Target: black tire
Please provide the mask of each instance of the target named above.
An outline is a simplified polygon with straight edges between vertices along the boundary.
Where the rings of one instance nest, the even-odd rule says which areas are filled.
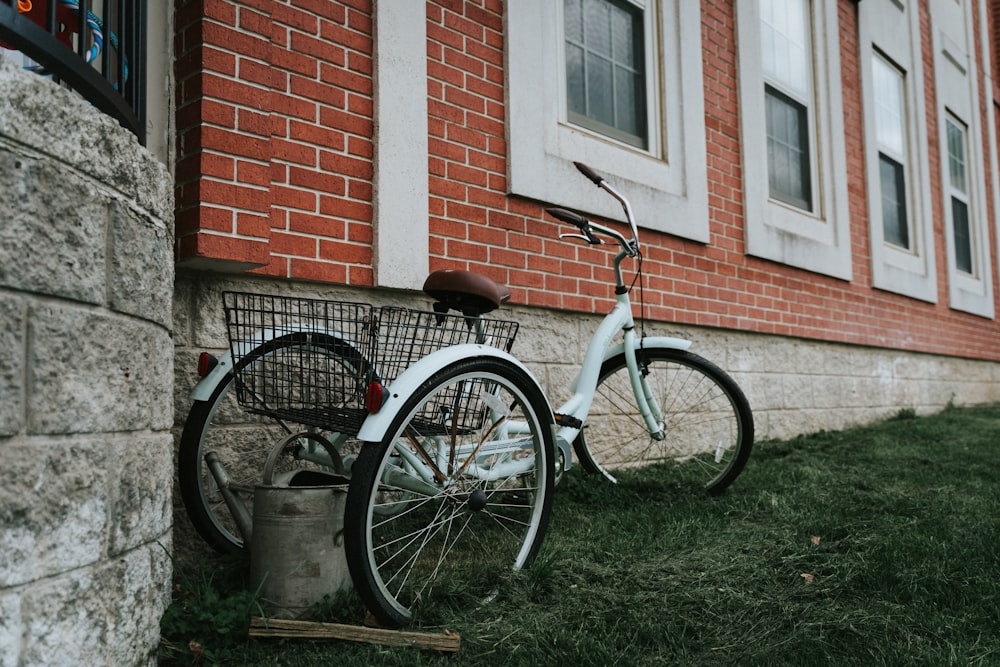
[[[344,545],[354,586],[370,612],[385,627],[405,625],[436,603],[476,605],[501,589],[503,579],[514,570],[528,567],[538,552],[549,522],[554,475],[553,415],[538,385],[515,364],[493,358],[475,358],[459,361],[434,374],[406,399],[381,443],[366,443],[355,463],[345,508]],[[421,479],[400,452],[436,462],[432,479]],[[498,478],[489,482],[471,473],[473,459]],[[507,417],[493,420],[488,409],[503,404]],[[519,435],[503,432],[512,424],[526,424]],[[509,448],[498,454],[497,442]],[[488,391],[497,398],[482,398]]]
[[[754,424],[750,405],[735,381],[715,365],[695,354],[682,350],[656,348],[638,350],[637,359],[663,414],[665,438],[660,441],[653,439],[635,405],[624,354],[609,359],[602,366],[599,383],[586,425],[574,442],[574,449],[586,472],[602,475],[614,483],[616,470],[641,468],[648,465],[673,463],[681,475],[714,495],[722,493],[741,473],[750,455],[754,439]]]
[[[346,466],[360,446],[353,436],[357,431],[363,411],[358,404],[358,387],[349,387],[339,395],[324,394],[325,407],[340,410],[346,420],[354,422],[350,437],[317,425],[310,417],[280,419],[262,414],[251,414],[241,408],[236,399],[237,377],[241,372],[254,370],[252,365],[286,359],[288,375],[281,379],[288,384],[302,368],[303,352],[307,350],[311,373],[345,373],[344,377],[355,377],[362,383],[368,371],[367,361],[350,345],[332,336],[313,333],[292,333],[269,341],[244,356],[237,365],[235,374],[231,372],[218,384],[207,401],[195,401],[190,409],[181,437],[178,452],[178,478],[181,496],[187,513],[198,534],[212,547],[223,553],[239,553],[243,548],[243,537],[204,460],[205,453],[216,451],[230,479],[230,489],[246,507],[252,517],[253,489],[262,483],[265,466],[274,446],[284,446],[283,467],[288,471],[290,458],[298,458],[289,451],[295,443],[285,442],[291,434],[312,430],[335,444]],[[336,472],[333,467],[324,465],[322,455],[305,458],[305,452],[323,448],[316,439],[303,438],[301,465]]]

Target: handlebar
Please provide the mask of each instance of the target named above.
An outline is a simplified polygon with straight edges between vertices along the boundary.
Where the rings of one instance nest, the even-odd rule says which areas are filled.
[[[549,208],[545,211],[557,219],[575,226],[580,230],[582,234],[560,234],[560,238],[571,238],[581,240],[593,245],[603,244],[603,241],[595,236],[595,232],[611,238],[618,242],[626,256],[634,257],[639,254],[639,247],[637,226],[628,200],[611,186],[606,180],[590,167],[580,162],[574,162],[574,166],[586,177],[621,203],[633,237],[629,240],[622,234],[610,228],[591,221],[585,217],[571,211],[560,208]]]
[[[585,176],[592,181],[595,185],[599,186],[604,179],[592,169],[588,166],[580,162],[574,162],[574,166]]]

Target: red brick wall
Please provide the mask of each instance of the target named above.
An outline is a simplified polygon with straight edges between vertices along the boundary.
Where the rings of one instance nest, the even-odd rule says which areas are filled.
[[[369,0],[272,2],[265,0],[203,0],[180,2],[175,7],[177,138],[177,228],[179,265],[222,270],[251,270],[268,275],[364,285],[372,284],[371,254],[372,184],[372,64],[371,9]]]
[[[178,231],[180,264],[247,262],[268,275],[371,285],[372,42],[370,5],[366,2],[241,3],[206,1],[178,4]],[[707,246],[648,231],[644,232],[646,316],[688,324],[1000,360],[997,323],[949,309],[931,44],[927,2],[921,3],[939,302],[933,305],[872,288],[866,195],[856,2],[839,0],[841,56],[853,277],[846,282],[745,255],[734,5],[730,0],[702,0],[702,28],[711,240]],[[430,266],[476,269],[512,286],[516,303],[592,312],[606,311],[610,294],[610,252],[558,241],[559,225],[543,216],[543,205],[506,195],[503,0],[427,0]]]

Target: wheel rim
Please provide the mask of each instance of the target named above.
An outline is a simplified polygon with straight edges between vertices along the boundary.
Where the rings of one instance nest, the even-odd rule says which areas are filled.
[[[719,482],[736,463],[744,433],[744,426],[739,416],[735,399],[726,387],[697,366],[676,359],[652,358],[641,364],[647,372],[646,379],[664,415],[661,425],[665,437],[660,442],[651,437],[636,407],[626,368],[617,369],[604,378],[598,388],[585,431],[586,449],[594,467],[613,479],[616,472],[658,464],[674,464],[687,479],[710,488]]]
[[[442,403],[436,397],[448,395],[463,383],[462,393],[482,391],[484,377],[457,376],[411,411],[382,458],[376,477],[381,482],[372,488],[366,521],[370,544],[368,561],[378,593],[399,618],[410,619],[414,608],[430,597],[471,596],[479,599],[495,590],[503,575],[527,565],[537,549],[542,523],[544,488],[550,483],[541,422],[534,416],[524,395],[499,376],[489,380],[502,390],[504,405],[512,405],[511,414],[502,419],[508,423],[530,423],[530,434],[507,434],[488,418],[481,428],[437,430],[422,417]],[[423,480],[410,462],[419,447],[441,464],[438,472],[446,479]],[[509,451],[493,454],[478,444],[489,430]],[[497,480],[485,481],[470,473],[484,469],[496,474]],[[442,449],[452,450],[453,442],[459,451],[453,461]]]

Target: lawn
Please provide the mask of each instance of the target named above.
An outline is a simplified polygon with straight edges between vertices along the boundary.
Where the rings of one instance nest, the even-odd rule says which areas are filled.
[[[529,571],[513,574],[499,596],[489,604],[439,610],[417,630],[439,632],[446,628],[462,636],[458,654],[344,642],[248,639],[245,631],[249,616],[256,613],[253,595],[238,586],[240,569],[232,564],[206,564],[199,573],[179,572],[175,603],[165,618],[161,664],[306,665],[492,665],[830,665],[995,665],[1000,657],[1000,406],[949,409],[934,416],[916,417],[904,411],[887,422],[844,431],[812,434],[787,441],[758,443],[745,472],[721,498],[711,498],[678,485],[666,469],[624,477],[616,487],[585,476],[576,467],[557,489],[551,526],[539,559]],[[350,596],[317,610],[326,619],[357,624],[363,611]]]

